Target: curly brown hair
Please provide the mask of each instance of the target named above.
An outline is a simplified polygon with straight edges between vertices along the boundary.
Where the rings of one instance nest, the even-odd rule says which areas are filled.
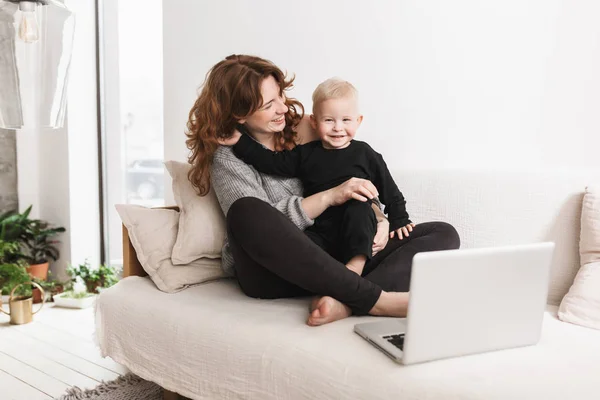
[[[207,75],[200,94],[190,112],[187,124],[186,144],[190,152],[188,161],[191,165],[188,178],[202,197],[210,191],[210,168],[215,153],[219,146],[218,139],[231,137],[239,120],[247,118],[262,107],[261,83],[265,78],[272,76],[279,85],[282,94],[293,87],[294,76],[288,80],[285,74],[272,62],[255,56],[245,55],[231,55],[213,66]],[[296,134],[295,129],[304,115],[304,108],[300,102],[295,99],[287,97],[285,103],[288,108],[285,118],[286,125],[283,131],[276,133],[275,142],[281,147],[277,150],[290,149],[295,146]]]

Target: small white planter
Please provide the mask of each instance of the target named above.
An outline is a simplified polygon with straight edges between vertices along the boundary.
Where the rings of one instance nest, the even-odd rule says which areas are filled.
[[[61,294],[54,295],[53,298],[55,305],[57,306],[69,308],[76,308],[81,309],[89,307],[93,305],[97,295],[94,294],[84,298],[78,299],[66,297],[67,293],[59,293]]]
[[[8,304],[9,302],[10,296],[8,295],[2,295],[1,298],[2,304]]]

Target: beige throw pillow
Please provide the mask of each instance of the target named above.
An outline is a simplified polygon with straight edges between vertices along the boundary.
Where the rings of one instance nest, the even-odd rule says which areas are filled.
[[[174,161],[168,161],[164,163],[172,178],[172,187],[175,201],[180,210],[179,225],[177,237],[171,257],[174,265],[187,264],[199,258],[216,258],[220,257],[226,234],[225,218],[212,188],[206,196],[199,196],[192,185],[188,178],[190,164]]]
[[[558,314],[559,318],[564,321],[600,330],[600,187],[587,187],[583,202],[581,221],[580,252],[581,267],[569,291],[562,300]]]
[[[151,279],[161,291],[172,293],[182,290],[190,286],[219,278],[226,277],[221,267],[221,259],[198,259],[186,265],[180,266],[174,266],[171,260],[171,255],[178,229],[179,213],[173,210],[163,209],[151,209],[136,205],[117,204],[116,208],[129,234],[130,239],[142,266]]]

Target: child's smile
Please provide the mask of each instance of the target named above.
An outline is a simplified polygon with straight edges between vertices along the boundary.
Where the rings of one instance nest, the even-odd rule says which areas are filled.
[[[354,137],[363,117],[359,114],[356,100],[352,98],[333,98],[325,101],[320,104],[315,114],[311,116],[311,120],[320,137],[324,148],[329,149],[342,149],[348,146]]]

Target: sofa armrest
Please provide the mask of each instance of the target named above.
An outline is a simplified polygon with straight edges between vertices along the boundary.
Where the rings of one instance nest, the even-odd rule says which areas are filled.
[[[144,270],[139,261],[137,256],[136,251],[131,242],[127,228],[123,224],[122,228],[123,244],[123,278],[130,276],[147,276],[147,274]],[[179,208],[175,206],[170,206],[166,207],[156,207],[162,209],[169,209],[179,211]]]

